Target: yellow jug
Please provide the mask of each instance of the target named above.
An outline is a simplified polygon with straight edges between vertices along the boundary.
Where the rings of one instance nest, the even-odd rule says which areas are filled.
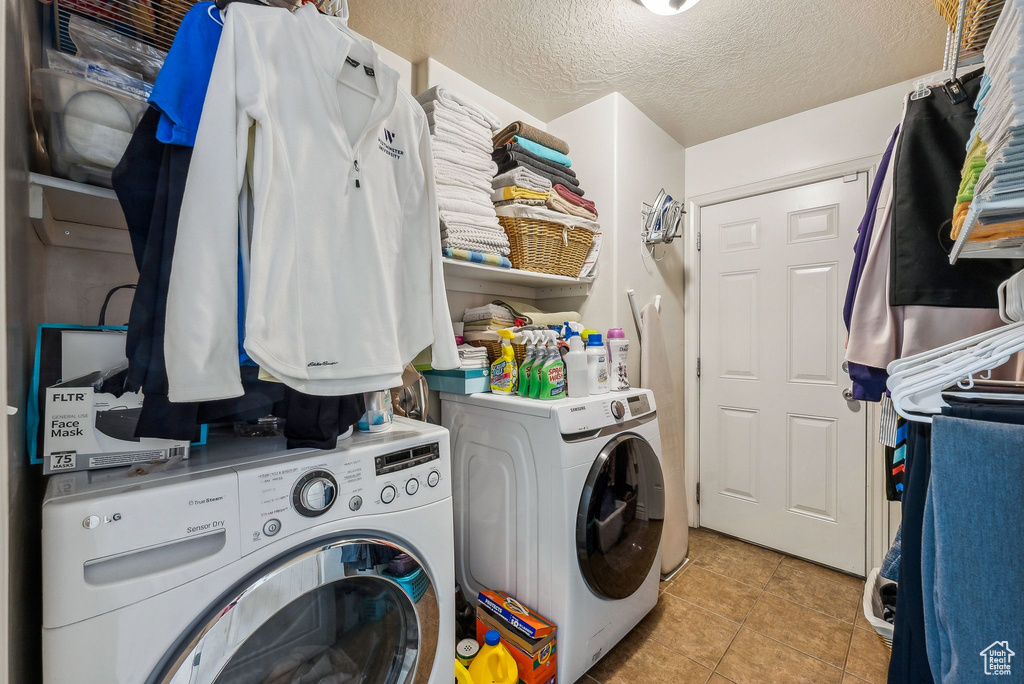
[[[455,684],[474,684],[473,680],[469,672],[457,659],[454,664],[455,666]]]
[[[485,644],[470,665],[469,671],[473,684],[518,684],[518,671],[516,663],[504,645],[500,643],[500,634],[495,630],[489,630],[485,636]]]

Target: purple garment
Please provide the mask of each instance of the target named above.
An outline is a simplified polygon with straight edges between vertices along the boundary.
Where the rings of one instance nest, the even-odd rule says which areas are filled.
[[[845,300],[843,314],[845,324],[849,332],[852,316],[852,311],[862,275],[874,226],[880,193],[899,131],[899,126],[897,126],[880,161],[869,197],[866,210],[858,229],[858,236],[854,247],[855,257]]]
[[[852,381],[853,398],[857,400],[879,402],[886,389],[886,383],[888,376],[886,369],[879,368],[848,362],[848,373]]]
[[[858,236],[854,247],[855,257],[845,300],[843,314],[845,324],[849,332],[852,316],[852,311],[862,275],[873,230],[881,190],[900,128],[897,126],[880,161],[868,200],[866,210],[858,229]],[[885,369],[866,366],[849,362],[848,370],[853,386],[854,399],[868,401],[879,401],[885,390],[885,384],[888,376]]]

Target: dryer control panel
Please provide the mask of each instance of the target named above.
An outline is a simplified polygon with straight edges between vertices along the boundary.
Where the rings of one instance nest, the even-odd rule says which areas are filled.
[[[312,452],[305,458],[292,458],[237,468],[243,555],[300,531],[338,520],[413,508],[441,500],[451,495],[448,443],[444,441],[403,445],[399,442],[387,445],[385,449],[342,448],[334,452]]]

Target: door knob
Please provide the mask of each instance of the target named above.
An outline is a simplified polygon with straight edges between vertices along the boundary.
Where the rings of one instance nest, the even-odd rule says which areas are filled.
[[[854,399],[852,388],[846,388],[842,390],[842,394],[843,398],[847,401],[853,401]]]

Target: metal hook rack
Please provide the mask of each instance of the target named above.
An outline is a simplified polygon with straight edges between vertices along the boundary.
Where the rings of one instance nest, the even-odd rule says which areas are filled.
[[[683,234],[683,218],[686,213],[683,201],[675,200],[662,189],[653,204],[642,203],[641,212],[641,236],[645,245],[668,244]]]

